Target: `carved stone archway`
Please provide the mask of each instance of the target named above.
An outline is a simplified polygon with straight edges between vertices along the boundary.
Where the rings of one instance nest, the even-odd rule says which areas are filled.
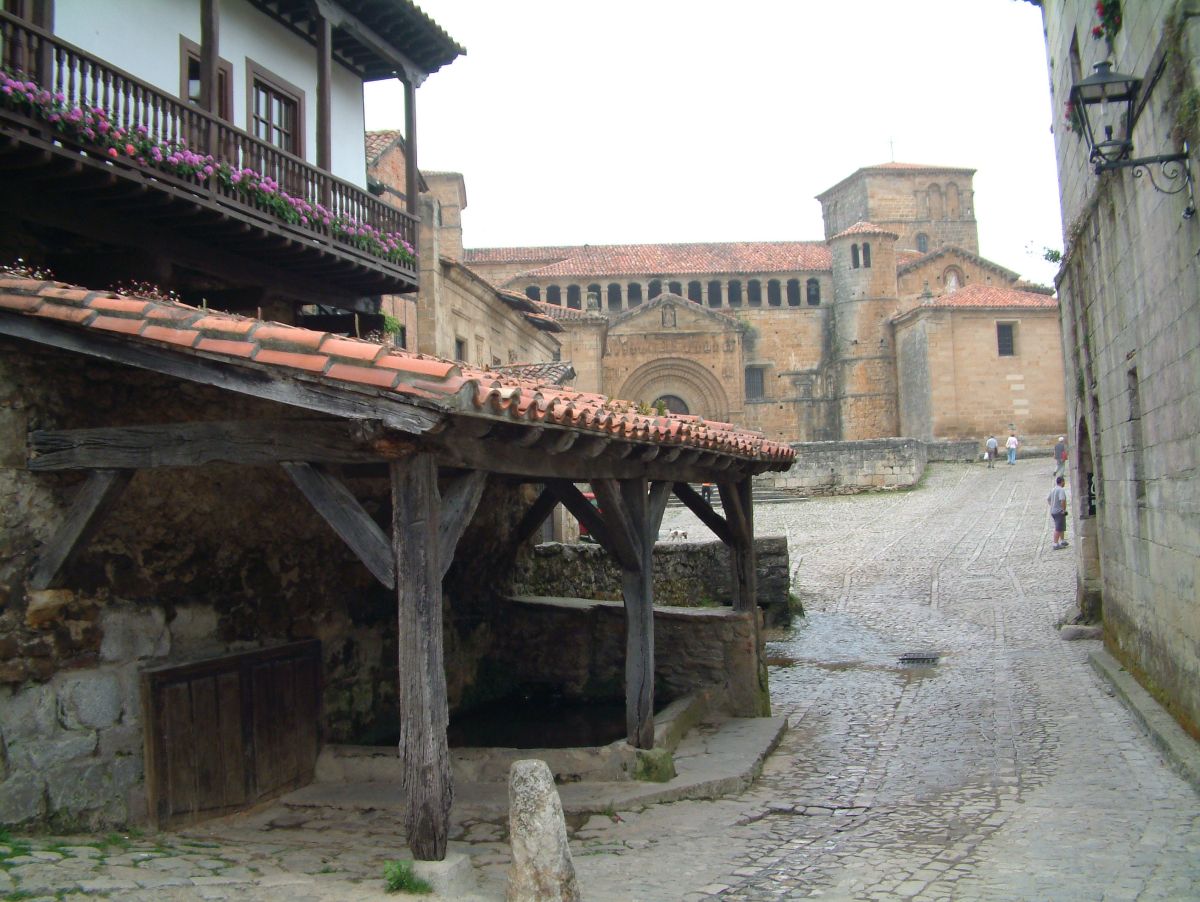
[[[634,371],[613,396],[649,402],[661,396],[669,395],[681,398],[691,413],[710,420],[728,422],[730,414],[730,403],[724,387],[712,372],[697,362],[682,358],[661,358],[645,364]]]

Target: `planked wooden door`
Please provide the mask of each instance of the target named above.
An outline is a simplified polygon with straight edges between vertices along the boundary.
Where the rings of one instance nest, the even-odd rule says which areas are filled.
[[[313,774],[319,743],[318,725],[321,693],[320,641],[311,640],[181,665],[146,670],[141,674],[146,783],[150,820],[161,829],[235,811],[309,782]]]

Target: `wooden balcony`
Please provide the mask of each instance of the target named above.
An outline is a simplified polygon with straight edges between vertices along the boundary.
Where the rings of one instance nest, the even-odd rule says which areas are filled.
[[[407,252],[417,244],[417,220],[360,189],[76,48],[14,16],[0,10],[0,71],[36,87],[37,100],[0,95],[0,219],[9,224],[21,221],[111,247],[130,248],[229,288],[267,287],[303,302],[342,306],[358,297],[414,291],[418,280],[415,258]]]

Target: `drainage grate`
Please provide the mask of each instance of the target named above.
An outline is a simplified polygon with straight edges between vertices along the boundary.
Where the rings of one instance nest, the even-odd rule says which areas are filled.
[[[906,652],[899,657],[899,663],[902,665],[936,665],[939,661],[940,656],[939,653],[928,651],[917,651],[913,652]]]

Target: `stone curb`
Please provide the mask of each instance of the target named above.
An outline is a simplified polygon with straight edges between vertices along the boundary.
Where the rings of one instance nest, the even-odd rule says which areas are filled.
[[[1200,793],[1200,744],[1190,737],[1170,715],[1107,650],[1101,649],[1089,654],[1089,661],[1096,672],[1112,686],[1121,701],[1134,716],[1146,734],[1168,763],[1196,792]]]

